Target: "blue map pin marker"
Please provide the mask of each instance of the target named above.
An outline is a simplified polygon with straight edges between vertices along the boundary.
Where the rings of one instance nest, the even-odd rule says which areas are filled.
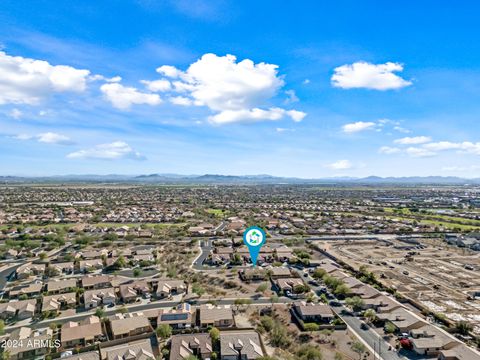
[[[266,235],[264,230],[256,226],[254,226],[246,229],[243,234],[243,239],[245,244],[248,248],[253,266],[256,266],[258,256],[260,252],[261,247],[263,246],[266,241]]]

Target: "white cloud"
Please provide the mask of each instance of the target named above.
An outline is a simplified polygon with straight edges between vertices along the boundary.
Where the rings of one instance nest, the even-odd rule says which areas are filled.
[[[182,73],[183,72],[173,66],[168,65],[164,65],[159,67],[155,70],[159,73],[167,77],[172,78],[178,78]]]
[[[162,101],[158,94],[146,93],[141,92],[137,89],[133,87],[128,87],[124,86],[119,83],[106,83],[108,84],[103,84],[100,88],[106,98],[111,102],[113,106],[119,109],[126,110],[130,108],[134,104],[145,104],[154,106],[160,104]]]
[[[66,145],[70,145],[74,143],[68,136],[57,133],[51,132],[47,132],[45,133],[41,133],[36,135],[20,134],[13,136],[14,139],[21,140],[37,140],[38,142],[50,144]]]
[[[178,96],[173,97],[169,98],[169,101],[173,104],[183,106],[191,106],[193,103],[194,102],[190,99],[186,97]]]
[[[394,126],[394,130],[399,132],[404,133],[406,134],[412,132],[408,129],[400,126]]]
[[[364,122],[360,121],[358,122],[346,124],[342,126],[343,132],[348,133],[354,133],[366,130],[375,127],[376,123],[372,122]]]
[[[222,124],[238,122],[251,122],[267,120],[279,120],[288,116],[295,121],[301,121],[306,114],[296,110],[288,110],[275,107],[263,108],[268,101],[273,98],[284,85],[283,79],[278,76],[278,65],[263,63],[255,64],[252,60],[246,59],[238,62],[234,55],[219,56],[210,53],[204,55],[198,60],[189,66],[186,71],[182,71],[172,66],[165,65],[158,68],[157,72],[168,78],[177,80],[172,82],[174,92],[181,93],[183,98],[190,99],[189,105],[206,106],[215,113],[208,120],[216,124]],[[173,100],[182,105],[187,105],[186,99]]]
[[[33,136],[26,134],[19,134],[12,137],[17,140],[22,140],[22,141],[26,140],[30,140],[34,137]]]
[[[20,110],[16,108],[13,108],[7,115],[16,120],[18,120],[23,116],[23,112]]]
[[[352,163],[348,160],[341,160],[337,161],[326,166],[328,167],[335,170],[345,170],[350,169],[353,167]]]
[[[226,110],[209,117],[209,121],[215,124],[225,124],[243,122],[254,122],[266,120],[277,121],[287,116],[291,118],[293,121],[298,122],[302,120],[306,114],[302,112],[294,110],[287,110],[280,108],[271,108],[267,110],[256,108],[251,109]]]
[[[311,82],[310,79],[306,78],[308,79],[305,79],[302,83],[305,85],[309,84]]]
[[[13,57],[0,50],[0,105],[9,103],[16,104],[36,104],[53,93],[60,92],[81,92],[85,90],[87,81],[90,71],[82,69],[77,69],[70,66],[60,65],[52,65],[45,61],[37,60],[19,56]]]
[[[431,157],[436,155],[436,153],[427,149],[423,148],[415,147],[410,147],[406,149],[406,153],[412,157]]]
[[[276,131],[280,133],[287,132],[294,132],[295,130],[296,129],[286,128],[277,127],[276,130]]]
[[[147,88],[149,90],[153,92],[163,92],[171,90],[172,88],[170,81],[164,79],[160,79],[158,80],[150,81],[146,80],[142,80],[141,83],[143,83]]]
[[[295,91],[293,90],[286,90],[285,93],[287,95],[287,99],[286,99],[285,103],[291,103],[298,102],[299,100],[299,99],[296,95]]]
[[[387,155],[399,153],[401,150],[401,149],[394,147],[384,146],[379,149],[379,153],[383,154],[387,154]]]
[[[462,152],[476,155],[480,155],[480,142],[472,143],[474,142],[462,142],[458,143],[446,141],[439,141],[441,142],[436,142],[425,144],[424,148],[434,151],[455,150]]]
[[[394,140],[394,143],[402,145],[415,145],[427,143],[431,141],[431,137],[425,136],[418,136],[414,137],[406,137]]]
[[[403,71],[403,64],[388,62],[384,64],[373,64],[365,62],[355,62],[357,63],[343,65],[334,69],[334,73],[331,80],[333,86],[345,89],[359,88],[363,88],[379,90],[386,90],[402,88],[410,85],[413,83],[404,79],[394,73],[395,72]]]
[[[132,159],[141,160],[145,158],[145,157],[135,150],[129,145],[125,142],[121,141],[117,141],[107,144],[101,144],[89,149],[80,150],[67,155],[67,158],[76,159],[102,159],[106,160],[125,159]]]
[[[64,135],[52,132],[45,132],[47,133],[42,133],[38,135],[37,136],[38,141],[44,143],[53,144],[57,144],[68,145],[73,143],[69,137]]]

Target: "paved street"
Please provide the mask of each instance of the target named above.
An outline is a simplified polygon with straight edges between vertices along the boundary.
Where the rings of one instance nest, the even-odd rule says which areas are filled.
[[[400,360],[401,358],[396,352],[392,350],[388,350],[389,346],[380,335],[373,330],[369,328],[366,330],[360,329],[363,321],[356,317],[351,315],[342,315],[342,311],[349,311],[346,307],[342,305],[343,306],[332,306],[332,308],[337,315],[343,320],[354,333],[356,333],[371,350],[369,350],[373,352],[373,348],[376,354],[379,354],[381,359],[386,360]]]
[[[204,270],[203,262],[205,261],[209,254],[212,249],[213,249],[212,240],[201,240],[200,243],[201,252],[199,256],[196,258],[192,264],[192,267],[196,270]]]

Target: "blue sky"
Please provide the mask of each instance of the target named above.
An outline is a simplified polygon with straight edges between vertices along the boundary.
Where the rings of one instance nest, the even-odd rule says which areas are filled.
[[[185,174],[266,174],[297,177],[451,175],[469,177],[480,177],[480,100],[480,31],[476,15],[480,9],[475,2],[438,3],[433,1],[407,2],[400,6],[379,6],[378,1],[300,1],[296,2],[167,0],[109,1],[19,1],[3,0],[0,14],[0,175],[11,175],[180,173]]]

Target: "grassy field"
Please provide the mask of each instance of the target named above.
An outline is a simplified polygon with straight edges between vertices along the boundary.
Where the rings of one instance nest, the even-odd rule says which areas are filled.
[[[385,218],[411,222],[417,221],[420,224],[424,224],[436,226],[445,228],[450,230],[459,229],[463,231],[476,231],[480,230],[480,226],[462,224],[453,222],[448,222],[436,220],[424,219],[417,219],[409,217],[398,215],[400,216],[390,215],[384,215]]]
[[[400,215],[406,215],[410,217],[415,217],[422,221],[426,220],[431,221],[437,223],[437,222],[442,223],[450,223],[467,226],[480,227],[480,220],[471,219],[467,219],[462,217],[448,215],[427,213],[417,212],[413,212],[409,210],[411,209],[406,208],[402,208]],[[391,214],[396,214],[393,208],[384,208],[384,212]]]
[[[205,209],[205,210],[207,213],[215,215],[217,217],[222,218],[224,217],[226,213],[227,212],[222,209],[218,209],[210,208],[209,209]]]

